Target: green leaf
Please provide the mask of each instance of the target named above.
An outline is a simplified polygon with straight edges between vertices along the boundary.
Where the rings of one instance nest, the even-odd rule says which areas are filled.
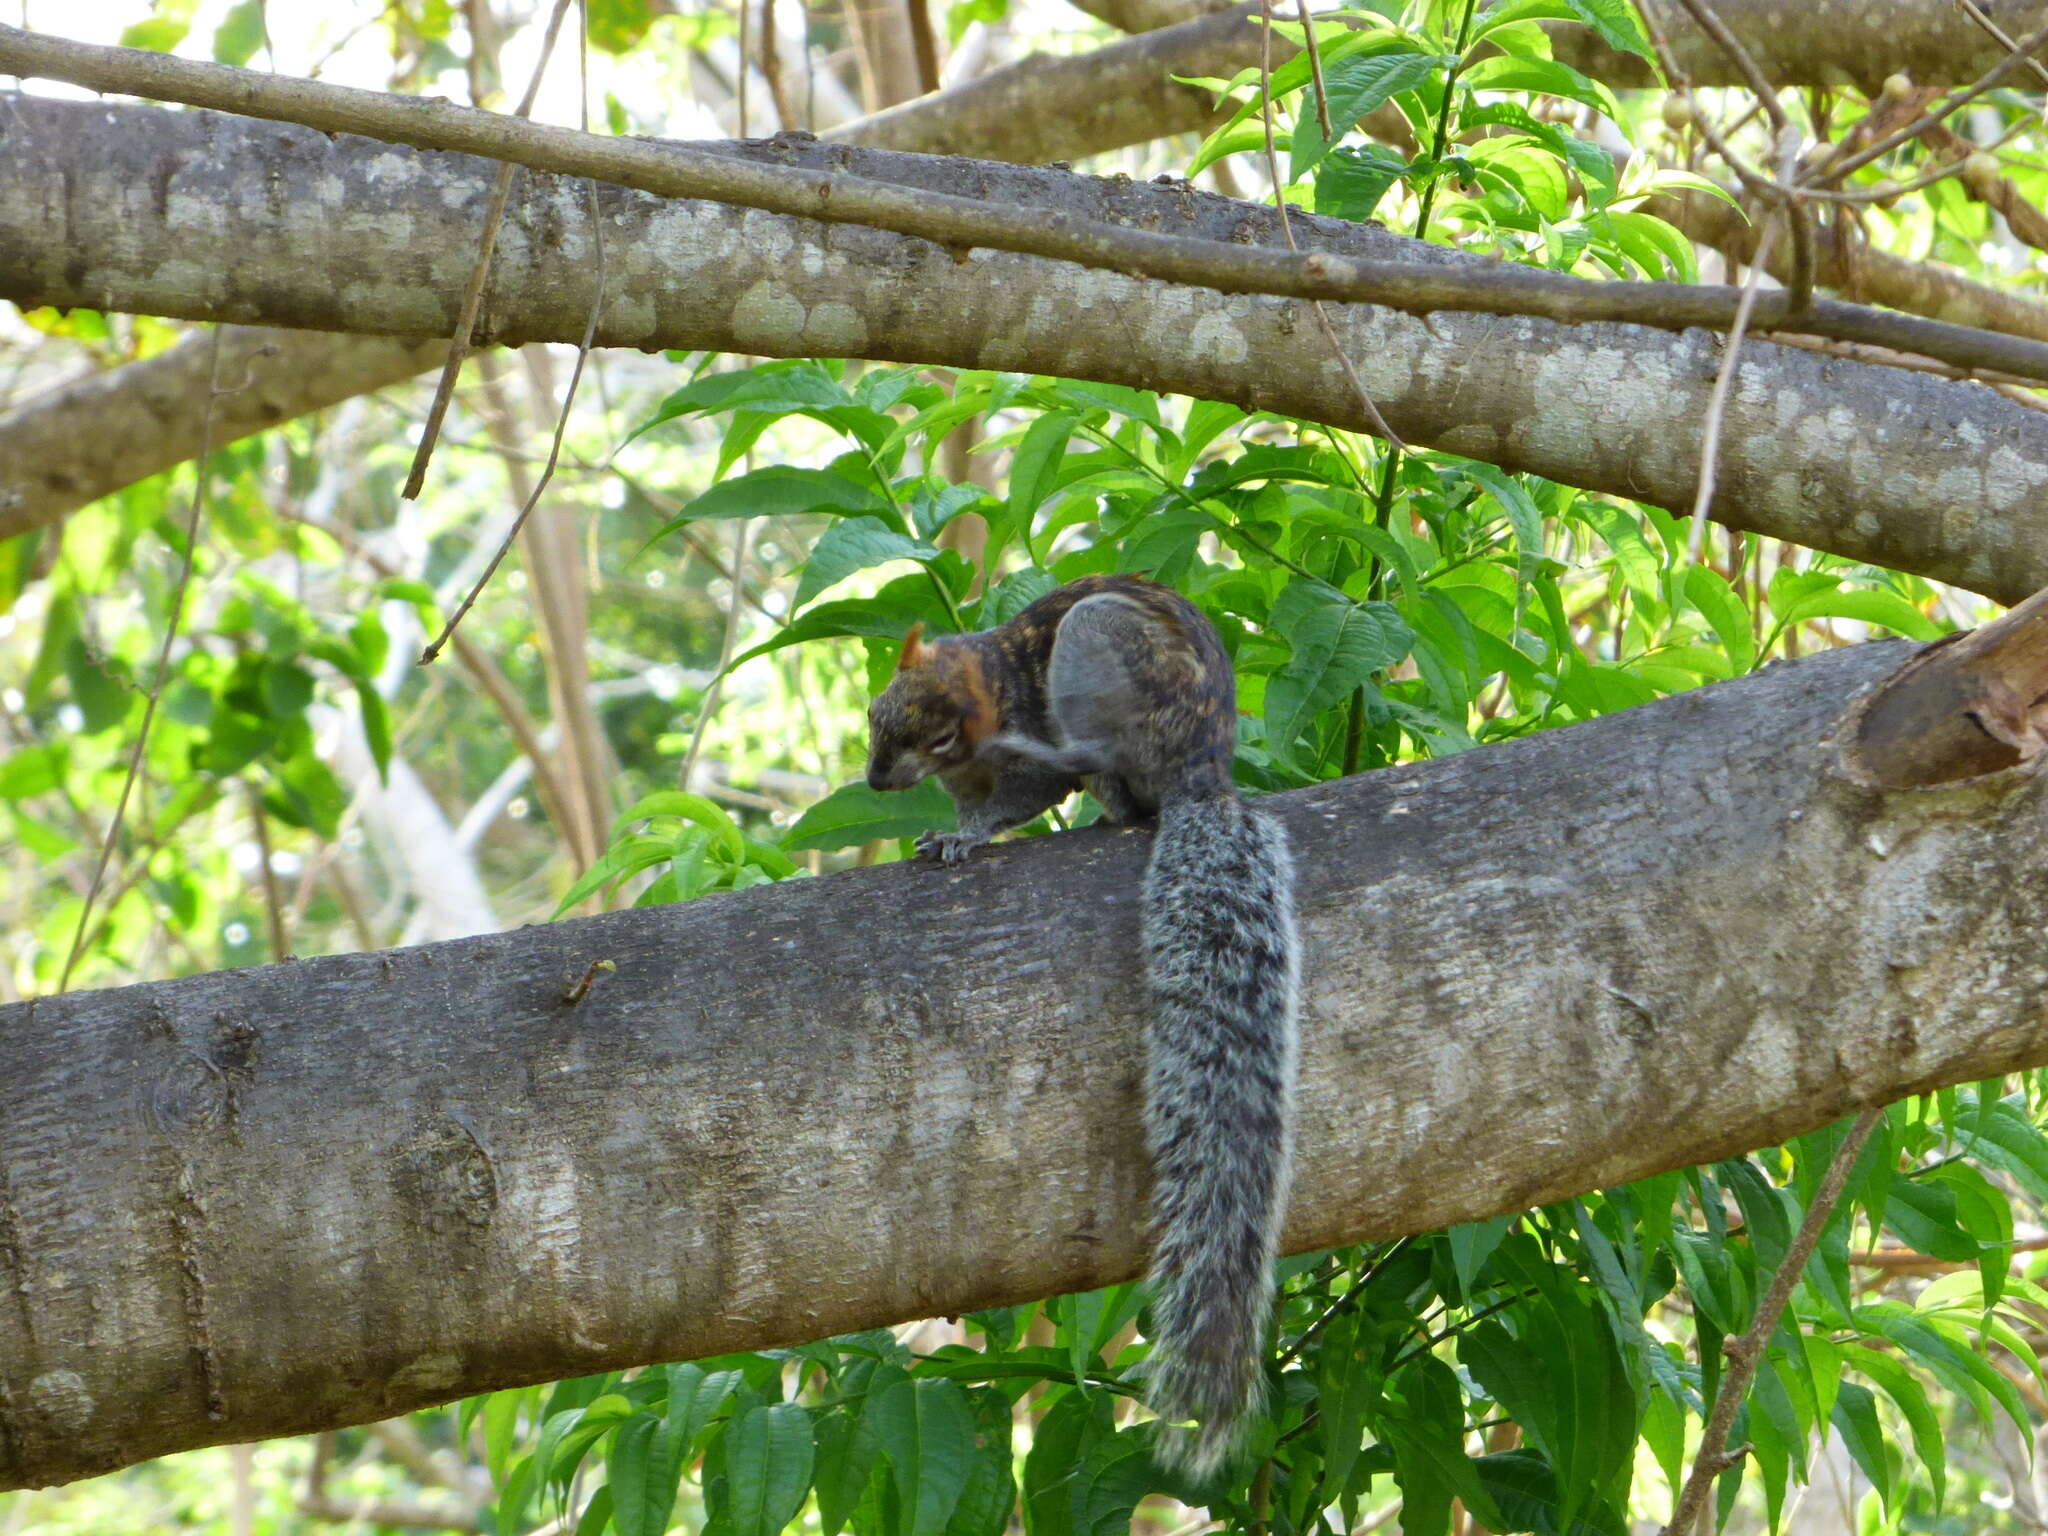
[[[1353,54],[1327,65],[1323,73],[1328,96],[1328,114],[1335,139],[1341,140],[1362,117],[1378,109],[1396,94],[1426,85],[1446,63],[1442,57],[1397,43],[1388,51],[1370,54]],[[1323,139],[1312,90],[1299,98],[1288,175],[1290,181],[1298,180],[1322,162],[1333,146]]]
[[[946,1529],[946,1536],[1001,1536],[1008,1527],[1016,1504],[1016,1489],[1012,1466],[1012,1405],[1008,1396],[993,1387],[982,1387],[967,1393],[975,1420],[976,1453],[968,1477]]]
[[[952,800],[936,779],[927,779],[909,791],[878,791],[861,782],[846,784],[806,810],[781,841],[787,851],[852,847],[879,839],[913,836],[928,830],[950,831],[957,825]]]
[[[665,1366],[668,1394],[665,1421],[670,1427],[677,1443],[685,1453],[694,1445],[721,1406],[740,1389],[743,1381],[742,1372],[733,1369],[710,1370],[696,1363]]]
[[[881,1474],[878,1450],[860,1415],[841,1407],[825,1413],[816,1421],[814,1433],[814,1477],[822,1536],[838,1536]]]
[[[1940,637],[1941,628],[1898,594],[1888,590],[1872,588],[1834,588],[1807,595],[1776,616],[1784,627],[1818,618],[1841,618],[1889,628],[1916,640],[1929,641]]]
[[[122,680],[125,670],[112,661],[103,662],[95,658],[78,635],[72,634],[64,645],[64,669],[71,686],[72,699],[84,717],[82,734],[92,735],[119,725],[124,719],[135,696]]]
[[[1168,435],[1158,411],[1158,396],[1151,392],[1113,383],[1082,380],[1046,379],[1040,383],[1055,399],[1086,410],[1097,408],[1143,423],[1162,435]]]
[[[1316,213],[1362,223],[1370,219],[1385,193],[1407,170],[1408,162],[1392,150],[1376,145],[1354,146],[1340,145],[1330,150],[1315,174],[1313,207]]]
[[[1079,423],[1079,414],[1071,411],[1049,411],[1038,417],[1026,430],[1015,451],[1010,472],[1008,507],[1012,523],[1025,535],[1028,544],[1033,515],[1053,489],[1068,440]],[[1039,551],[1033,548],[1035,563],[1044,564]]]
[[[1924,1387],[1903,1364],[1876,1349],[1867,1347],[1847,1351],[1847,1366],[1874,1379],[1897,1406],[1908,1425],[1918,1459],[1927,1470],[1936,1507],[1942,1504],[1946,1478],[1945,1438],[1940,1421],[1928,1401]]]
[[[1072,1497],[1075,1515],[1075,1529],[1079,1536],[1124,1536],[1132,1530],[1132,1516],[1138,1500],[1158,1486],[1162,1476],[1155,1465],[1153,1453],[1157,1424],[1147,1424],[1096,1440],[1074,1474]]]
[[[1946,1186],[1896,1173],[1892,1176],[1884,1223],[1912,1249],[1945,1260],[1974,1263],[1980,1254],[1977,1241],[1959,1225],[1955,1192]]]
[[[1452,1226],[1445,1232],[1461,1294],[1469,1296],[1476,1276],[1519,1218],[1510,1215]]]
[[[1631,53],[1654,62],[1652,50],[1629,0],[1566,0],[1571,10],[1596,31],[1610,48]]]
[[[1475,32],[1475,42],[1501,27],[1532,19],[1577,20],[1593,28],[1610,48],[1634,54],[1654,62],[1654,55],[1627,0],[1513,0],[1491,12]]]
[[[1458,466],[1465,476],[1485,489],[1506,513],[1517,551],[1517,583],[1525,588],[1534,581],[1543,558],[1543,521],[1541,512],[1521,482],[1492,465],[1473,461]]]
[[[226,13],[214,34],[212,42],[212,56],[216,62],[238,67],[245,66],[264,44],[263,0],[239,0]]]
[[[1625,120],[1616,99],[1607,87],[1560,62],[1529,59],[1502,54],[1467,65],[1461,77],[1463,83],[1475,89],[1535,92],[1577,101],[1618,122]]]
[[[850,406],[855,402],[815,361],[774,362],[743,370],[706,374],[668,395],[654,413],[633,430],[626,442],[662,423],[688,414],[746,409],[773,415]]]
[[[1413,634],[1390,603],[1378,602],[1360,604],[1321,582],[1299,577],[1292,579],[1272,606],[1271,627],[1291,644],[1293,654],[1284,668],[1268,680],[1265,701],[1268,744],[1277,755],[1292,760],[1299,736],[1316,716],[1335,705],[1378,671],[1399,661],[1413,645]]]
[[[1115,1432],[1109,1395],[1068,1390],[1054,1394],[1050,1408],[1038,1424],[1024,1467],[1024,1511],[1027,1536],[1076,1536],[1075,1513],[1071,1493],[1074,1474],[1097,1442]]]
[[[809,1411],[798,1403],[784,1402],[755,1407],[737,1416],[725,1432],[724,1449],[731,1527],[736,1536],[776,1536],[793,1521],[809,1492],[813,1467],[814,1445]]]
[[[1716,1164],[1716,1172],[1724,1187],[1735,1194],[1761,1271],[1775,1271],[1790,1246],[1794,1218],[1787,1213],[1783,1196],[1748,1158],[1735,1158]]]
[[[382,783],[388,783],[388,772],[392,749],[391,723],[387,704],[371,682],[365,680],[355,683],[366,742]]]
[[[662,816],[678,817],[702,827],[713,835],[735,862],[745,857],[744,837],[723,808],[702,796],[678,790],[662,790],[645,796],[620,815],[615,824],[613,836],[616,841],[634,823]]]
[[[1498,1531],[1507,1526],[1479,1478],[1476,1465],[1464,1450],[1462,1399],[1455,1376],[1442,1361],[1424,1355],[1402,1373],[1407,1390],[1403,1400],[1387,1399],[1378,1425],[1395,1458],[1394,1479],[1403,1496],[1402,1536],[1446,1536],[1452,1498],[1462,1499],[1482,1525]]]
[[[1693,250],[1683,233],[1655,215],[1609,208],[1597,214],[1589,222],[1604,235],[1650,279],[1660,279],[1668,275],[1682,281],[1692,281],[1697,271]]]
[[[1978,1138],[1971,1148],[1971,1157],[2013,1175],[2034,1201],[2048,1203],[2048,1140],[2024,1113],[2015,1100],[1994,1100],[1979,1123]]]
[[[1117,548],[1117,571],[1149,575],[1167,585],[1180,585],[1186,578],[1202,536],[1217,529],[1217,520],[1198,508],[1176,507],[1147,516],[1133,533]]]
[[[939,548],[921,539],[909,537],[875,517],[851,517],[828,528],[806,562],[792,606],[800,608],[829,587],[853,573],[894,560],[906,559],[928,564],[939,557]]]
[[[1035,567],[1025,567],[1004,577],[982,599],[976,618],[977,627],[984,629],[998,627],[1014,618],[1032,603],[1054,591],[1060,583],[1051,573]]]
[[[680,1480],[682,1452],[665,1422],[654,1414],[638,1413],[617,1428],[608,1460],[608,1485],[612,1491],[614,1523],[620,1536],[658,1536],[666,1530]]]
[[[922,1379],[896,1382],[871,1399],[866,1413],[884,1455],[889,1459],[904,1514],[906,1536],[941,1536],[965,1487],[974,1457],[975,1419],[964,1389],[953,1381]]]
[[[1565,1527],[1555,1472],[1540,1453],[1526,1448],[1480,1456],[1474,1463],[1478,1481],[1495,1502],[1504,1518],[1502,1525],[1488,1529],[1558,1533],[1565,1532],[1567,1536],[1628,1536],[1630,1526],[1611,1502],[1605,1501],[1579,1511]]]
[[[1755,661],[1755,643],[1750,616],[1725,579],[1704,565],[1694,564],[1687,567],[1684,579],[1684,590],[1687,600],[1706,618],[1729,657],[1739,671],[1748,671]]]
[[[894,514],[873,488],[829,471],[782,465],[771,465],[725,480],[696,498],[648,539],[648,545],[677,529],[705,519],[811,514],[836,516]]]
[[[1328,1487],[1345,1487],[1360,1451],[1367,1413],[1381,1394],[1381,1373],[1375,1356],[1362,1346],[1370,1345],[1375,1335],[1370,1322],[1353,1309],[1331,1320],[1315,1353],[1319,1433],[1324,1449],[1324,1476]]]
[[[189,19],[158,16],[130,25],[119,36],[119,46],[165,53],[172,52],[189,32]]]
[[[2026,1409],[2014,1386],[1999,1372],[1952,1335],[1953,1327],[1917,1315],[1897,1303],[1880,1302],[1857,1308],[1851,1320],[1859,1329],[1889,1339],[1953,1390],[1968,1398],[1981,1416],[1988,1419],[1993,1399],[2023,1429],[2028,1423]]]
[[[978,509],[992,514],[999,510],[987,490],[974,483],[941,486],[935,489],[926,481],[912,493],[910,506],[912,525],[923,539],[936,538],[946,525],[963,512]]]
[[[1954,1196],[1957,1224],[1981,1246],[1977,1257],[1984,1307],[1995,1307],[2002,1294],[2012,1256],[2013,1214],[2005,1193],[1990,1183],[1981,1172],[1965,1163],[1951,1163],[1933,1170],[1928,1179],[1939,1182]]]
[[[1887,1508],[1891,1505],[1893,1493],[1893,1469],[1885,1447],[1876,1412],[1873,1394],[1868,1389],[1852,1383],[1844,1383],[1840,1389],[1831,1419],[1856,1463],[1869,1479]]]
[[[1563,167],[1555,153],[1515,137],[1504,136],[1483,140],[1468,147],[1465,158],[1479,174],[1483,183],[1489,174],[1502,178],[1529,208],[1548,223],[1560,220],[1567,214],[1571,195]]]
[[[19,801],[53,790],[64,779],[68,761],[68,751],[65,742],[54,741],[44,745],[24,748],[0,760],[0,799]]]

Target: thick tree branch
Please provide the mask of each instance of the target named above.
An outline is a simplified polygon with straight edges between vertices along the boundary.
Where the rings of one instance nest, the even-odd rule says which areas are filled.
[[[1022,162],[1069,159],[1213,121],[1206,94],[1172,83],[1171,75],[1229,74],[1257,59],[1256,6],[1240,6],[1076,58],[1033,57],[949,92],[879,114],[828,135],[841,142],[916,151],[976,154]],[[22,465],[24,478],[0,488],[0,538],[43,524],[102,494],[191,457],[197,417],[173,355],[45,398],[0,420],[0,464]],[[1819,281],[1856,298],[1957,323],[2048,341],[2048,307],[1942,268],[1840,243],[1839,237],[1823,246]],[[278,333],[263,338],[264,349],[279,360],[259,374],[261,388],[235,398],[250,408],[222,426],[224,440],[411,374],[410,357],[434,352],[429,342],[396,351],[387,341]],[[1654,209],[1699,240],[1747,261],[1754,249],[1756,228],[1716,199],[1661,200]],[[1915,0],[1880,34],[1947,57],[1929,37],[1960,41],[1962,32],[1939,30],[1950,9]],[[1115,24],[1134,29],[1170,23],[1193,9],[1186,0],[1149,0],[1141,6],[1087,7]],[[1738,2],[1721,7],[1739,29],[1754,27],[1756,7]],[[1867,50],[1858,28],[1866,10],[1828,28]],[[96,425],[89,454],[74,431],[78,411],[89,411]],[[2011,24],[2027,27],[2040,4],[2009,5]],[[1556,42],[1591,36],[1583,27],[1558,26]],[[123,402],[128,388],[140,389],[141,419]],[[1790,274],[1788,257],[1773,265],[1781,280]]]
[[[1422,264],[1248,247],[1088,219],[1063,210],[1021,210],[989,199],[849,174],[827,165],[804,169],[730,152],[730,146],[648,142],[588,134],[432,100],[323,84],[129,49],[95,47],[0,25],[0,70],[314,127],[328,133],[358,133],[420,148],[481,154],[541,171],[586,177],[671,198],[704,198],[759,210],[910,235],[964,254],[979,249],[1041,256],[1098,269],[1239,293],[1370,303],[1424,316],[1447,310],[1545,318],[1574,324],[1608,320],[1679,330],[1697,326],[1724,330],[1733,325],[1739,297],[1723,286],[1595,281],[1514,264]],[[1835,302],[1802,303],[1782,290],[1756,299],[1756,327],[1918,352],[1948,363],[2048,381],[2048,344]]]
[[[44,524],[94,499],[195,456],[209,396],[211,338],[201,335],[167,353],[49,391],[0,417],[0,538]],[[360,337],[339,345],[337,338],[301,332],[230,327],[221,334],[222,368],[228,389],[213,402],[213,442],[224,444],[436,366],[446,353],[446,342]]]
[[[2006,51],[1952,0],[1852,0],[1843,4],[1821,4],[1803,0],[1709,0],[1710,5],[1770,80],[1781,86],[1877,85],[1893,72],[1904,71],[1922,85],[1968,81],[1996,64]],[[1724,86],[1745,84],[1727,53],[1695,25],[1680,0],[1642,0],[1645,9],[1669,39],[1674,61],[1696,85]],[[1653,85],[1650,67],[1640,57],[1607,48],[1589,27],[1569,22],[1546,23],[1555,57],[1618,88]],[[1080,9],[1133,34],[1176,25],[1223,8],[1214,0],[1074,0]],[[2009,36],[2020,36],[2048,22],[2048,0],[1983,0],[1983,6]]]
[[[446,334],[466,247],[492,173],[487,163],[216,116],[19,98],[1,119],[11,152],[0,156],[1,297],[202,318],[255,319],[319,329]],[[1299,303],[1186,288],[1022,256],[978,252],[962,260],[921,240],[731,208],[613,191],[605,199],[615,254],[598,343],[1012,368],[1129,383],[1365,429],[1356,395]],[[2048,419],[1977,387],[1752,343],[1729,410],[1715,514],[1731,524],[2016,599],[2048,581]],[[1677,508],[1692,502],[1701,416],[1719,356],[1714,337],[1448,313],[1427,324],[1384,309],[1348,304],[1330,313],[1371,399],[1402,439]],[[1271,211],[1177,188],[1098,181],[1061,172],[781,143],[744,151],[797,167],[851,165],[865,178],[979,194],[1015,209],[1197,235],[1211,243],[1282,243]],[[580,338],[592,303],[592,256],[581,184],[528,176],[512,207],[482,326],[499,341]],[[1294,214],[1303,248],[1426,270],[1492,267],[1370,227]],[[254,203],[244,192],[252,165],[291,196]]]
[[[1197,17],[1079,55],[1059,56],[1036,54],[943,93],[909,102],[826,133],[827,140],[919,153],[972,155],[1022,164],[1068,161],[1180,132],[1204,129],[1219,121],[1212,92],[1177,83],[1174,77],[1228,77],[1260,60],[1257,3]],[[1297,50],[1276,36],[1275,57],[1285,58]]]
[[[0,1454],[0,1487],[70,1478],[171,1449],[363,1421],[491,1387],[810,1337],[1106,1284],[1136,1274],[1144,1258],[1136,899],[1146,835],[1100,831],[1008,845],[956,871],[901,865],[439,945],[225,972],[0,1008]],[[1897,742],[1897,712],[1843,709],[1915,653],[1897,643],[1838,652],[1525,741],[1274,797],[1298,848],[1308,965],[1297,1187],[1286,1236],[1290,1252],[1440,1227],[1768,1144],[1903,1093],[2048,1063],[2048,835],[2038,757],[2012,747],[1990,777],[1954,779],[1976,759],[1890,753],[1913,767],[1882,789],[1840,771],[1840,751]],[[2033,643],[1964,654],[1956,703],[2044,686]],[[598,959],[614,964],[574,1007],[563,992]]]

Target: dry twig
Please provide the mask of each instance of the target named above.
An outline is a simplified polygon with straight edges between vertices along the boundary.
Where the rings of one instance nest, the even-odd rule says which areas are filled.
[[[1839,1199],[1858,1154],[1885,1112],[1882,1107],[1861,1110],[1831,1161],[1806,1210],[1800,1226],[1756,1310],[1748,1330],[1723,1345],[1729,1365],[1715,1396],[1694,1462],[1661,1536],[1682,1536],[1693,1529],[1717,1477],[1743,1459],[1748,1447],[1727,1448],[1727,1437],[1789,1299]]]
[[[401,498],[411,500],[418,498],[461,367],[469,350],[484,288],[517,166],[509,160],[499,165],[479,239],[477,256],[464,296],[452,343]],[[529,116],[570,0],[557,0],[531,80],[514,116],[523,119]]]
[[[1717,480],[1718,449],[1727,399],[1739,361],[1742,340],[1779,225],[1774,219],[1763,232],[1743,290],[1735,322],[1727,337],[1721,367],[1716,376],[1702,428],[1701,463],[1688,543],[1688,559],[1699,561],[1704,545],[1707,521]]]
[[[214,404],[220,395],[220,331],[217,325],[211,334],[212,367],[207,410],[201,433],[200,450],[194,461],[194,488],[185,533],[185,546],[151,686],[120,794],[105,836],[91,882],[82,899],[73,939],[55,992],[64,993],[82,951],[95,898],[104,879],[140,770],[157,707],[169,674],[171,652],[178,633],[196,558],[197,543],[203,519],[208,472],[206,462],[210,455]]]

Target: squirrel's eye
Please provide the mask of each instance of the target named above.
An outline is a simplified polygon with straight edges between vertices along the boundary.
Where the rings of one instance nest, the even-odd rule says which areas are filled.
[[[943,754],[950,751],[956,743],[958,738],[958,731],[955,729],[946,731],[932,742],[929,750],[935,754]]]

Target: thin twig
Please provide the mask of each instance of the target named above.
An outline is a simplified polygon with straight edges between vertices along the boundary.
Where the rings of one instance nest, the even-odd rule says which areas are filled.
[[[1978,25],[2010,53],[2018,50],[2019,46],[2003,29],[1972,0],[1956,0],[1956,4]],[[2035,74],[2044,84],[2048,84],[2048,66],[2044,66],[2040,61],[2029,58],[2028,62]]]
[[[478,252],[463,298],[452,342],[401,498],[416,500],[423,489],[426,472],[463,362],[468,355],[481,300],[517,166],[507,160],[499,165],[478,243]],[[539,57],[525,94],[514,114],[521,119],[529,117],[545,70],[571,0],[556,0]]]
[[[935,33],[927,0],[904,0],[917,70],[922,91],[927,94],[934,93],[940,89],[939,59]]]
[[[1708,515],[1716,486],[1718,453],[1727,397],[1738,365],[1742,340],[1779,225],[1775,219],[1766,225],[1753,259],[1710,398],[1702,430],[1701,462],[1688,545],[1688,559],[1698,562],[1704,546]]]
[[[221,331],[217,324],[212,331],[209,392],[194,463],[195,483],[185,531],[185,546],[152,682],[120,795],[103,841],[92,880],[82,900],[73,939],[56,990],[64,994],[82,952],[92,908],[122,828],[128,804],[140,770],[157,707],[169,674],[171,651],[178,633],[196,558],[197,545],[204,512],[215,412],[220,395]]]
[[[716,711],[726,676],[736,650],[741,606],[740,582],[734,578],[718,668],[706,690],[678,778],[678,787],[687,790],[704,743],[710,722]],[[739,518],[735,529],[732,567],[735,572],[744,570],[754,519]]]
[[[246,786],[260,862],[261,885],[263,889],[272,962],[280,962],[287,958],[288,951],[283,906],[272,864],[272,849],[267,816],[260,790],[252,783]]]
[[[1265,152],[1280,227],[1290,251],[1299,252],[1292,228],[1279,167],[1273,122],[1271,84],[1272,0],[1262,0],[1261,55],[1261,115],[1265,139]],[[1382,416],[1355,369],[1321,300],[1309,301],[1323,335],[1372,428],[1397,451],[1405,449],[1404,443]],[[1314,51],[1311,34],[1311,56],[1315,63],[1319,107],[1323,102],[1319,58]],[[1331,136],[1326,107],[1322,107],[1322,123],[1326,144]],[[1306,18],[1306,0],[1301,0]]]
[[[1777,98],[1775,89],[1740,40],[1721,17],[1699,0],[1680,0],[1680,4],[1701,30],[1708,35],[1730,59],[1771,121],[1775,136],[1782,136],[1794,127]]]
[[[2048,25],[2029,34],[2007,57],[1984,74],[1974,83],[1955,92],[1934,105],[1926,114],[1843,162],[1829,165],[1827,175],[1830,180],[1838,180],[1909,141],[1992,89],[2022,64],[2032,63],[2032,53],[2048,40]]]
[[[774,10],[775,0],[761,0],[760,36],[759,53],[761,70],[767,82],[777,115],[779,129],[792,130],[805,128],[809,125],[799,117],[789,95],[783,75]]]
[[[1680,0],[1681,7],[1732,61],[1770,122],[1776,163],[1774,176],[1765,182],[1770,199],[1783,211],[1790,227],[1793,254],[1792,269],[1788,289],[1793,314],[1802,313],[1811,303],[1815,263],[1811,215],[1803,200],[1797,173],[1803,136],[1778,99],[1775,89],[1743,44],[1720,16],[1699,0]],[[1702,132],[1740,177],[1745,172],[1723,142],[1716,142],[1710,126],[1701,120]],[[1690,84],[1677,70],[1675,56],[1666,56],[1666,68],[1689,94]]]
[[[736,136],[743,140],[749,137],[749,98],[748,85],[750,42],[750,12],[744,0],[738,6],[738,45],[739,61],[736,73]]]
[[[1856,1158],[1884,1113],[1882,1106],[1862,1110],[1831,1160],[1807,1208],[1801,1224],[1745,1332],[1723,1346],[1730,1365],[1719,1385],[1692,1468],[1677,1500],[1672,1518],[1660,1536],[1675,1536],[1690,1531],[1704,1507],[1716,1477],[1740,1461],[1747,1448],[1727,1449],[1727,1436],[1790,1297],[1838,1201]]]
[[[1309,56],[1316,114],[1323,141],[1326,146],[1332,143],[1336,136],[1329,110],[1328,97],[1320,55],[1320,50],[1307,0],[1298,0],[1298,13],[1305,33],[1304,44]],[[1270,39],[1270,14],[1267,19],[1267,31]],[[1270,58],[1270,40],[1264,52]]]
[[[596,290],[558,417],[547,457],[534,487],[483,573],[438,637],[421,653],[420,665],[432,663],[490,580],[551,480],[557,464],[569,414],[594,341],[594,335],[605,303],[607,267],[604,227],[595,182],[586,183],[597,268]]]

